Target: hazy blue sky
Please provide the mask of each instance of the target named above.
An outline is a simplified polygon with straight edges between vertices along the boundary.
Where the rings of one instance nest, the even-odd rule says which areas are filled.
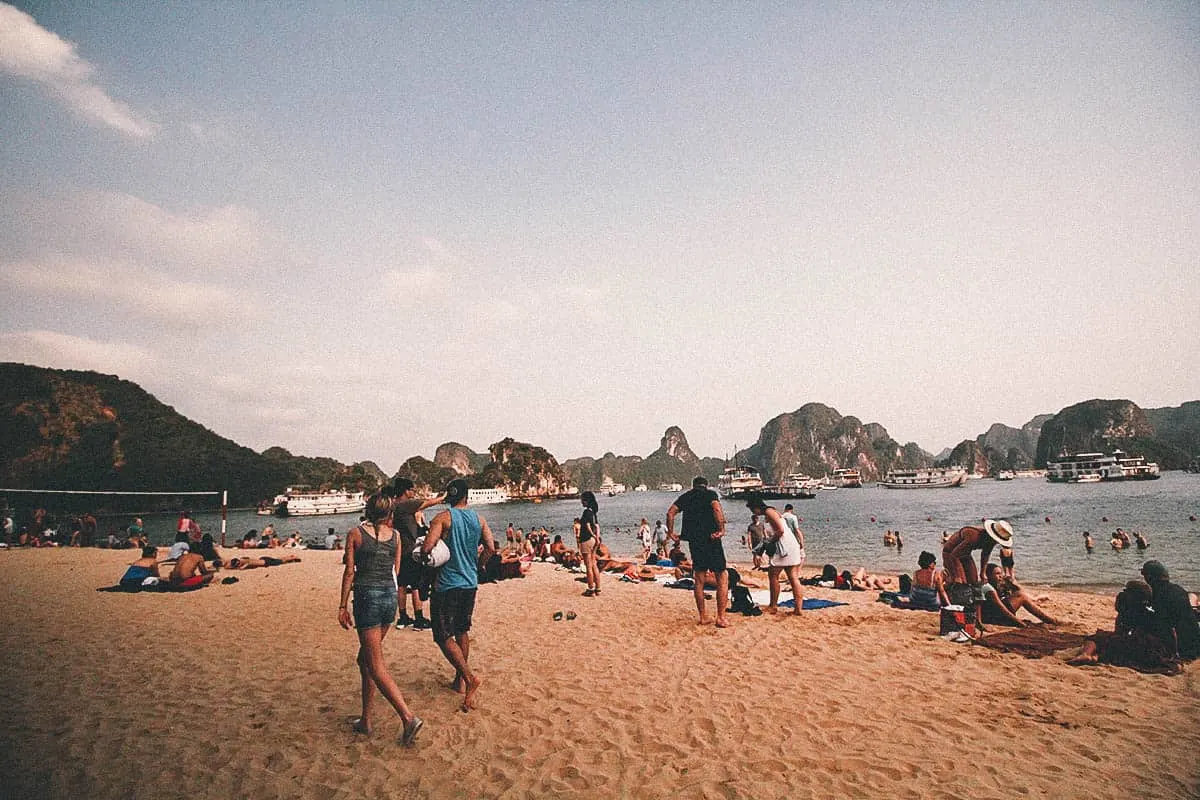
[[[0,5],[0,359],[110,373],[135,381],[189,417],[245,445],[396,466],[453,438],[479,450],[506,435],[543,445],[561,459],[605,452],[648,455],[668,425],[680,425],[699,454],[719,456],[752,443],[767,419],[817,400],[936,452],[1001,421],[1012,426],[1087,398],[1127,398],[1151,408],[1200,397],[1200,3],[370,3],[57,3]]]

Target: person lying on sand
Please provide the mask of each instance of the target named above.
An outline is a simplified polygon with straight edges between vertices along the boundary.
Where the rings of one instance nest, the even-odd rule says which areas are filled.
[[[843,571],[836,582],[835,588],[842,589],[849,589],[855,591],[886,591],[892,589],[894,581],[891,577],[884,577],[868,574],[864,567],[860,567],[856,572],[852,573],[848,570]]]
[[[211,582],[216,575],[206,567],[203,555],[197,552],[184,552],[178,559],[168,579],[171,586],[176,589],[187,589],[198,588]]]
[[[301,561],[300,557],[290,554],[286,554],[278,557],[242,557],[230,559],[227,565],[227,569],[244,570],[277,566],[286,563],[295,563]]]
[[[983,586],[984,600],[982,607],[982,624],[1023,627],[1028,623],[1016,616],[1016,612],[1023,608],[1043,622],[1054,626],[1059,622],[1042,610],[1034,601],[1019,585],[1003,576],[1001,566],[994,564],[989,564],[986,569],[987,580]]]

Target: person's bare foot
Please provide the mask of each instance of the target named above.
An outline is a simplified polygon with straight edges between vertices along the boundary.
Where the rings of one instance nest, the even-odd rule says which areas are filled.
[[[802,616],[801,608],[797,608],[791,615],[792,616],[797,617]]]
[[[465,681],[466,689],[463,701],[460,708],[464,712],[468,712],[475,708],[474,698],[476,693],[482,684],[482,680],[478,677],[474,677]]]
[[[465,692],[466,686],[461,676],[459,676],[450,684],[450,688],[455,692],[461,694]]]
[[[778,607],[769,605],[764,608],[765,612],[769,614],[778,614]]]
[[[351,728],[354,733],[365,735],[371,735],[372,729],[368,721],[361,717],[358,718],[353,718],[350,720]]]
[[[728,628],[732,626],[727,619],[723,618],[717,618],[715,625],[718,628]]]
[[[712,623],[712,619],[705,616],[701,616],[697,624],[701,626],[707,625]]]

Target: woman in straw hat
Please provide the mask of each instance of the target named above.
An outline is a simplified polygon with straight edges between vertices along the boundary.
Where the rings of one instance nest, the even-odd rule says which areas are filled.
[[[952,602],[965,605],[981,600],[981,575],[985,574],[987,564],[993,550],[998,544],[1004,547],[1012,547],[1013,530],[1011,524],[1003,520],[984,519],[982,527],[968,526],[962,528],[950,537],[943,546],[943,562],[946,572],[947,591]],[[975,550],[980,551],[979,564],[977,568],[972,556]]]

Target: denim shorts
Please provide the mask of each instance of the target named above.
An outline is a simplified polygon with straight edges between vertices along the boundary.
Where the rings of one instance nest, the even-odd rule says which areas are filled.
[[[397,591],[393,585],[382,587],[355,587],[353,594],[353,615],[356,628],[361,629],[391,625],[396,619],[398,606]]]

